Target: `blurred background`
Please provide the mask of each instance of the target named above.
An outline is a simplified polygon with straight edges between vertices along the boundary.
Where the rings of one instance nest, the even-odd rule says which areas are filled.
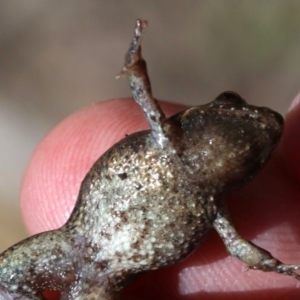
[[[114,97],[130,96],[126,80],[115,81],[115,77],[123,66],[123,58],[133,34],[134,23],[137,17],[147,19],[150,25],[143,41],[144,56],[147,61],[154,92],[156,98],[192,105],[201,104],[211,101],[220,93],[226,90],[233,90],[239,93],[250,103],[270,107],[285,114],[293,97],[300,91],[300,2],[296,0],[243,1],[239,0],[187,1],[86,1],[28,0],[24,1],[2,0],[0,4],[0,140],[0,252],[26,235],[18,205],[21,180],[28,161],[37,144],[50,129],[61,120],[76,110],[97,101]]]

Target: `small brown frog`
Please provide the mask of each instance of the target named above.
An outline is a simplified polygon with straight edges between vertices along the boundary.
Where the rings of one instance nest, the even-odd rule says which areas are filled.
[[[125,59],[125,65],[121,73],[128,76],[134,100],[142,107],[151,129],[133,134],[120,141],[99,158],[83,180],[76,205],[67,223],[59,229],[38,234],[18,243],[0,255],[0,299],[44,299],[42,292],[46,290],[61,290],[61,299],[68,300],[117,299],[121,289],[141,273],[174,264],[181,261],[196,249],[211,228],[216,230],[230,253],[245,263],[248,268],[279,273],[300,279],[295,271],[300,269],[299,265],[285,265],[265,250],[243,239],[234,228],[224,204],[223,196],[253,177],[266,162],[280,138],[283,128],[283,118],[277,113],[267,108],[256,107],[248,104],[234,92],[224,92],[211,103],[188,109],[167,119],[152,95],[145,62],[141,55],[141,36],[148,22],[137,19],[134,37]]]

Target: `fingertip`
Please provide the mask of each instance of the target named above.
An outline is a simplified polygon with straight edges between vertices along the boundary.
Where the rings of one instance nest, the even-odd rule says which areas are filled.
[[[37,147],[29,163],[23,179],[21,191],[21,207],[25,224],[28,230],[32,234],[60,227],[64,224],[72,211],[78,194],[81,182],[92,165],[108,148],[128,134],[141,130],[147,129],[148,127],[142,112],[132,99],[114,99],[94,104],[76,112],[61,122],[51,131],[47,135]],[[163,110],[168,114],[172,114],[180,110],[182,106],[166,103],[162,103]]]

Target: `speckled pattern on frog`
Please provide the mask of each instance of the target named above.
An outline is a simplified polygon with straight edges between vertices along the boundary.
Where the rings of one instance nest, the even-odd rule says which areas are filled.
[[[279,114],[267,108],[261,108],[248,105],[237,93],[225,92],[208,104],[188,109],[168,119],[164,115],[152,94],[145,63],[141,56],[141,37],[147,22],[138,19],[134,37],[130,46],[121,75],[127,74],[134,98],[142,108],[152,130],[135,133],[117,143],[95,162],[83,181],[75,208],[66,224],[60,229],[33,236],[11,247],[0,255],[0,299],[43,299],[42,290],[61,290],[61,299],[75,300],[117,299],[119,291],[140,273],[174,264],[187,257],[201,242],[211,228],[215,228],[230,253],[243,261],[249,268],[280,273],[299,279],[299,275],[294,272],[300,268],[296,265],[284,265],[268,252],[243,239],[235,229],[223,202],[223,195],[251,178],[264,164],[279,140],[283,130],[283,119]]]

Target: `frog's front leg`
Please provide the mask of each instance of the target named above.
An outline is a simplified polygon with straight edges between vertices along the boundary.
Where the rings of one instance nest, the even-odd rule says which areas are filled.
[[[143,111],[151,129],[151,133],[155,143],[160,149],[168,149],[175,153],[181,152],[181,146],[182,129],[174,122],[170,119],[167,119],[158,102],[152,95],[151,85],[148,74],[146,63],[142,56],[141,45],[141,40],[148,23],[145,20],[137,19],[134,36],[125,57],[125,63],[121,73],[116,77],[118,78],[124,75],[128,77],[132,94],[134,99],[141,107]]]
[[[290,276],[299,280],[300,280],[300,275],[294,272],[295,271],[300,269],[300,265],[288,265],[284,264],[280,261],[272,256],[269,252],[264,249],[257,246],[249,241],[244,240],[238,233],[234,227],[229,217],[228,213],[219,212],[217,216],[213,223],[214,227],[222,239],[226,247],[228,252],[242,261],[246,264],[248,269],[260,270],[266,272],[274,272]]]

